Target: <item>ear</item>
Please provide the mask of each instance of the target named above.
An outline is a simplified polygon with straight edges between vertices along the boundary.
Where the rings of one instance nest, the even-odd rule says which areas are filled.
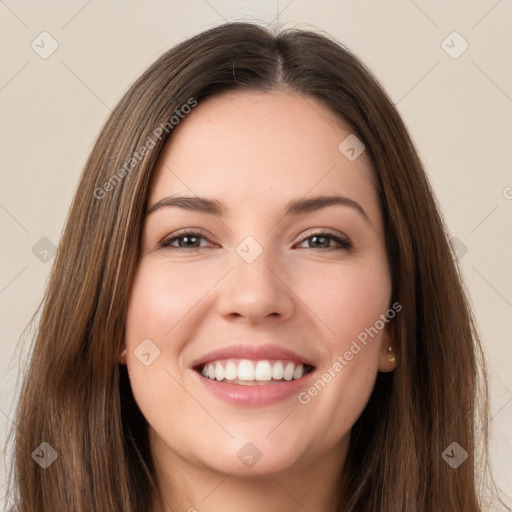
[[[119,360],[120,365],[121,364],[126,364],[126,347],[120,355]]]
[[[385,372],[389,372],[395,370],[397,366],[397,356],[395,348],[394,337],[392,333],[392,329],[390,324],[387,324],[384,329],[381,339],[381,343],[379,351],[378,367],[378,371]]]

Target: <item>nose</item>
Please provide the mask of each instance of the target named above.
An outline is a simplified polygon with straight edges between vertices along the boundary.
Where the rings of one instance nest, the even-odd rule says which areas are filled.
[[[287,273],[281,266],[270,262],[266,255],[266,250],[252,263],[248,263],[234,253],[233,268],[219,284],[219,293],[217,310],[220,315],[226,318],[242,317],[251,324],[257,324],[269,317],[275,318],[275,321],[282,321],[291,317],[294,313],[297,299],[292,290]]]

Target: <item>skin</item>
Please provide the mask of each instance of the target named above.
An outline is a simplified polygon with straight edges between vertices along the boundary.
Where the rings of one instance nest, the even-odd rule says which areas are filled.
[[[199,383],[190,366],[192,361],[210,351],[236,343],[275,343],[313,359],[319,376],[349,349],[354,339],[390,308],[391,282],[384,241],[384,226],[367,153],[350,162],[337,148],[352,131],[318,100],[286,91],[265,92],[229,92],[203,101],[177,126],[161,154],[152,179],[148,207],[170,194],[212,197],[226,204],[229,213],[222,218],[174,207],[163,207],[145,217],[140,263],[131,292],[127,321],[126,360],[135,400],[147,420],[157,477],[168,506],[165,510],[226,512],[295,511],[301,507],[311,512],[333,510],[332,502],[342,473],[352,427],[366,405],[374,385],[377,371],[392,371],[396,365],[386,357],[391,340],[389,322],[364,347],[308,404],[300,404],[296,395],[271,406],[235,406],[213,396]],[[354,208],[337,204],[298,216],[283,217],[286,203],[305,196],[341,194],[360,203],[368,217],[369,222]],[[174,248],[159,248],[159,243],[183,228],[202,229],[199,249],[182,239],[173,242]],[[336,241],[301,240],[301,236],[324,228],[351,241],[352,249],[340,249]],[[235,250],[246,236],[253,236],[264,252],[250,265]],[[151,365],[143,365],[133,351],[147,337],[160,349],[160,355]],[[263,455],[253,467],[246,467],[236,456],[247,441],[255,444]]]

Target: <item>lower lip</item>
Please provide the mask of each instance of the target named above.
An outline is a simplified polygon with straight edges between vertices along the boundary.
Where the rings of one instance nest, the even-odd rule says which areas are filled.
[[[281,381],[266,385],[240,385],[221,382],[204,377],[196,371],[192,370],[195,375],[208,390],[215,396],[230,403],[243,406],[255,406],[270,405],[279,402],[297,394],[309,384],[314,375],[315,369],[297,380],[287,381]]]

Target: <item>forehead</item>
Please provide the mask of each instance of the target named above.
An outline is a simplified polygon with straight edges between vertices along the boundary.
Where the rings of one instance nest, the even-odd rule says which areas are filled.
[[[338,147],[352,132],[349,126],[320,101],[312,97],[283,91],[263,92],[226,92],[204,100],[175,127],[158,160],[153,176],[149,204],[153,203],[166,195],[177,194],[217,197],[235,210],[247,205],[255,208],[268,209],[269,205],[280,205],[302,196],[339,193],[366,204],[370,216],[378,216],[376,192],[374,188],[371,164],[365,152],[351,162]]]

